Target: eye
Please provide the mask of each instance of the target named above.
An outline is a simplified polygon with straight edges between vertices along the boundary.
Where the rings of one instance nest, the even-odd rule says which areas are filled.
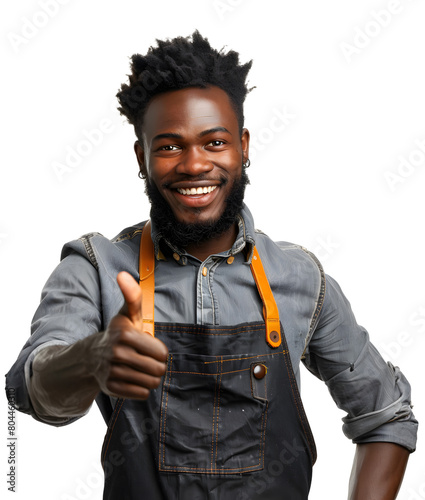
[[[221,140],[214,140],[207,144],[212,146],[215,147],[221,146],[225,144],[225,142]]]
[[[175,145],[166,145],[158,148],[158,151],[175,151],[179,149],[179,147]]]

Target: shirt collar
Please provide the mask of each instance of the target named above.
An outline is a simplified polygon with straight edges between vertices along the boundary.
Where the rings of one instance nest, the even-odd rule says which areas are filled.
[[[247,263],[250,263],[252,258],[253,248],[255,244],[255,229],[252,215],[247,206],[244,203],[240,213],[237,217],[237,220],[239,229],[238,234],[234,243],[230,249],[220,254],[220,255],[225,256],[235,255],[245,249]],[[164,255],[160,247],[161,240],[172,250],[173,254],[177,254],[180,258],[175,260],[181,264],[185,264],[187,260],[186,256],[189,255],[185,251],[177,247],[165,238],[163,236],[159,227],[158,228],[152,220],[151,223],[151,234],[154,245],[156,260],[164,260]]]

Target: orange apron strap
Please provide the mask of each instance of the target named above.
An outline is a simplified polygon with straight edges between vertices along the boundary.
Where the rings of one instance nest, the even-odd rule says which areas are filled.
[[[142,232],[139,255],[139,282],[142,292],[142,309],[143,331],[154,336],[154,295],[155,283],[154,274],[155,262],[154,247],[151,236],[150,220],[144,226]]]
[[[276,348],[281,345],[281,337],[279,315],[278,309],[265,272],[258,252],[254,245],[251,269],[253,275],[260,295],[263,303],[263,315],[266,326],[266,338],[267,342],[271,347]]]
[[[155,263],[154,246],[151,237],[150,222],[148,221],[143,228],[142,232],[139,257],[139,273],[140,277],[139,284],[142,290],[142,307],[143,329],[148,333],[154,336],[154,294],[155,284],[154,273]],[[261,298],[263,303],[263,315],[266,327],[266,341],[271,347],[276,348],[281,345],[281,335],[278,309],[259,255],[255,246],[253,252],[253,257],[251,263],[251,270]]]

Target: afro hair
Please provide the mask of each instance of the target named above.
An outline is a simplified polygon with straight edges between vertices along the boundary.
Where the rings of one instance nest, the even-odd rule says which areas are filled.
[[[178,37],[164,41],[156,40],[157,47],[151,46],[145,56],[134,54],[131,58],[131,73],[129,77],[129,84],[122,84],[120,90],[117,95],[120,105],[118,109],[134,127],[136,136],[140,139],[144,113],[150,100],[156,95],[169,91],[178,90],[189,87],[205,88],[212,85],[219,87],[227,93],[234,108],[238,121],[240,131],[242,131],[244,119],[243,110],[243,103],[248,92],[253,89],[248,89],[245,81],[252,64],[252,60],[242,65],[239,62],[239,54],[234,51],[214,50],[208,41],[197,30],[189,37]]]

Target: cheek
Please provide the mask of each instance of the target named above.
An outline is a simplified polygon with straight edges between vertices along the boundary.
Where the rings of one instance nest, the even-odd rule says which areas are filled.
[[[229,176],[233,177],[234,178],[238,178],[241,176],[242,172],[242,160],[239,155],[234,155],[231,162],[230,160],[226,166],[226,170]]]
[[[212,158],[213,163],[218,167],[226,172],[231,176],[235,175],[240,174],[242,167],[242,160],[241,155],[234,151],[230,154],[224,155],[220,157]]]
[[[166,162],[150,161],[147,167],[147,173],[150,179],[157,184],[160,185],[166,177],[168,173],[172,170],[167,166]]]

